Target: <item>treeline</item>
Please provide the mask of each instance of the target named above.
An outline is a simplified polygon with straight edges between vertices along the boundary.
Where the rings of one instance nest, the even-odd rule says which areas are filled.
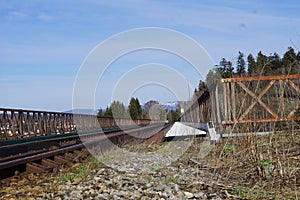
[[[174,122],[174,121],[178,121],[180,116],[179,107],[176,111],[164,109],[162,105],[157,101],[151,100],[146,103],[142,109],[142,107],[138,99],[139,98],[131,98],[130,102],[127,109],[126,108],[122,102],[118,101],[113,101],[109,107],[108,106],[104,112],[101,108],[98,111],[98,116],[101,117],[127,118],[136,119],[141,119],[162,120],[166,120]]]
[[[234,63],[223,58],[221,60],[214,70],[210,70],[206,77],[206,81],[200,80],[198,86],[194,92],[193,98],[194,102],[204,91],[208,89],[208,85],[214,87],[214,86],[219,78],[245,77],[254,76],[264,76],[279,75],[300,74],[300,53],[298,50],[297,54],[292,47],[288,47],[287,51],[284,53],[282,59],[278,53],[274,53],[268,56],[264,55],[260,50],[255,57],[251,53],[246,57],[242,52],[238,52],[237,60]],[[273,96],[278,96],[278,91],[272,91],[271,94]],[[285,96],[291,96],[294,94],[285,94]],[[249,88],[255,87],[255,85],[250,85]],[[264,87],[264,82],[260,84]]]
[[[218,65],[217,69],[220,74],[222,78],[240,77],[249,76],[263,76],[274,75],[291,74],[295,74],[299,73],[300,65],[299,67],[300,59],[300,52],[296,52],[292,47],[288,47],[287,51],[284,54],[282,59],[278,53],[274,53],[268,56],[259,51],[255,57],[251,53],[246,57],[243,52],[238,52],[237,61],[234,63],[223,58],[221,60]]]
[[[206,90],[208,85],[213,85],[213,83],[218,76],[218,75],[222,78],[242,77],[253,76],[264,76],[277,75],[300,74],[300,53],[298,50],[297,54],[292,47],[288,47],[287,51],[284,53],[282,59],[278,53],[274,53],[268,56],[264,55],[260,50],[255,57],[251,53],[246,57],[243,52],[239,52],[235,63],[227,60],[226,58],[222,58],[217,66],[214,70],[210,70],[207,76],[205,81],[200,80],[198,87],[195,90],[195,97],[201,95],[202,91]]]
[[[101,117],[110,117],[121,118],[125,118],[140,119],[146,118],[143,114],[141,106],[138,99],[136,98],[131,98],[130,103],[128,107],[128,109],[126,109],[123,103],[119,101],[113,101],[109,107],[108,106],[104,112],[103,111],[101,108],[98,111],[98,116]]]

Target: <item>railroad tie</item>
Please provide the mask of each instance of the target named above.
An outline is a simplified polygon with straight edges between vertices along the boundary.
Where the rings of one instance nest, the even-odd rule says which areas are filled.
[[[69,163],[72,162],[64,157],[60,156],[54,156],[54,161],[61,164],[66,165],[64,164],[69,165],[71,165],[67,163]]]
[[[40,173],[51,172],[52,170],[53,169],[36,163],[31,162],[33,163],[27,163],[26,166],[26,172],[29,173]]]
[[[58,168],[60,165],[60,164],[52,160],[46,158],[41,160],[43,161],[41,162],[43,166],[48,167],[54,168]]]

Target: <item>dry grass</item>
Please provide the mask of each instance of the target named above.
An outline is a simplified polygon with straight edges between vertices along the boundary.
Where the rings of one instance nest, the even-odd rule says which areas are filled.
[[[196,164],[199,169],[205,170],[217,181],[234,188],[230,192],[234,195],[244,198],[255,199],[300,199],[300,134],[295,132],[286,132],[284,133],[276,133],[265,136],[257,136],[250,134],[244,137],[223,139],[205,158],[201,158],[200,154],[202,142],[196,140],[194,144],[182,159],[181,162],[187,162]]]
[[[229,138],[223,139],[212,149],[210,149],[206,138],[196,138],[193,144],[178,161],[174,163],[180,165],[185,164],[199,169],[199,180],[201,180],[200,176],[205,177],[208,185],[213,181],[217,184],[215,189],[222,185],[222,192],[232,199],[300,199],[300,133],[294,132],[281,132],[263,136],[257,136],[250,134],[244,137]],[[162,148],[169,143],[161,143],[152,145],[130,144],[122,146],[127,150],[135,152],[152,152]],[[72,173],[75,178],[87,173],[92,169],[99,167],[99,162],[92,158],[85,166],[78,169]],[[71,179],[68,177],[61,176],[61,181],[65,179]],[[202,156],[207,154],[207,149],[211,152],[206,156]]]

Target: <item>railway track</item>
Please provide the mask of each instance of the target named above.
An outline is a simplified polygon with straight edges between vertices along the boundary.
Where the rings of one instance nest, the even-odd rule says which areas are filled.
[[[125,130],[115,129],[111,129],[103,131],[95,131],[87,133],[54,136],[46,138],[34,139],[30,141],[23,142],[18,140],[11,142],[7,145],[0,145],[0,178],[2,186],[9,185],[9,182],[12,178],[19,179],[24,175],[31,173],[39,173],[52,172],[63,166],[70,166],[74,163],[79,162],[90,154],[87,149],[93,148],[93,146],[101,146],[108,140],[112,143],[106,143],[118,145],[134,141],[137,142],[142,142],[147,140],[147,139],[155,137],[156,133],[160,133],[170,124],[166,124],[162,129],[161,125],[154,125],[142,127],[129,128]],[[109,151],[110,147],[104,145],[104,150]]]

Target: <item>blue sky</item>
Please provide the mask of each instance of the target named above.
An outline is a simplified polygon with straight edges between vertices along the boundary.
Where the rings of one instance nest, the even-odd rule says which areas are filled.
[[[238,51],[256,54],[260,49],[267,55],[276,52],[282,55],[290,45],[298,51],[300,47],[300,3],[295,0],[281,1],[277,0],[269,1],[214,0],[198,1],[160,1],[143,0],[121,1],[81,0],[74,1],[68,0],[63,1],[33,0],[24,1],[8,0],[0,0],[0,84],[1,88],[0,107],[63,111],[72,108],[72,98],[73,84],[81,64],[92,49],[101,42],[111,36],[130,29],[146,27],[159,27],[173,29],[191,37],[204,47],[217,65],[222,57],[235,62]],[[192,89],[196,87],[200,77],[196,76],[189,64],[182,60],[173,56],[150,51],[144,51],[119,59],[107,70],[99,84],[95,97],[95,108],[107,106],[111,100],[111,91],[116,83],[131,67],[145,63],[154,62],[171,65],[188,79]],[[141,88],[133,95],[141,98],[141,103],[153,98],[163,102],[176,100],[169,90],[156,87]]]

